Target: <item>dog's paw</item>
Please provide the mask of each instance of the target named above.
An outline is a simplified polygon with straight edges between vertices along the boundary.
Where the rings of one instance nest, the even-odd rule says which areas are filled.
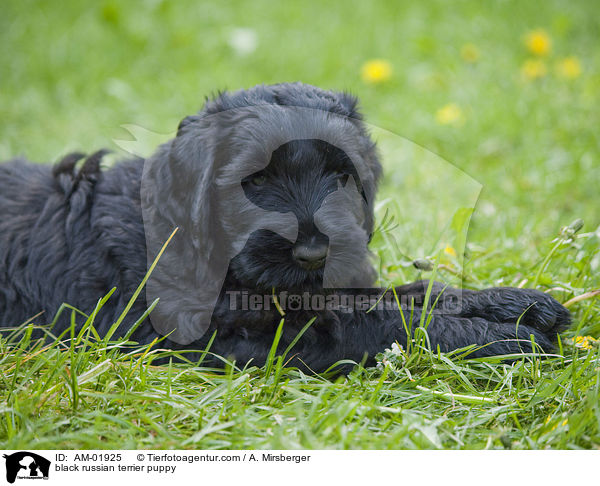
[[[552,297],[540,291],[533,289],[520,289],[507,287],[486,289],[475,293],[469,303],[469,313],[483,317],[496,322],[512,322],[526,325],[547,333],[556,333],[565,329],[571,324],[571,316],[568,310]]]
[[[561,304],[551,296],[540,291],[531,289],[521,289],[527,291],[527,298],[531,300],[531,304],[528,305],[527,309],[523,315],[524,322],[528,325],[544,332],[550,332],[555,333],[563,331],[570,326],[572,318],[570,312]]]

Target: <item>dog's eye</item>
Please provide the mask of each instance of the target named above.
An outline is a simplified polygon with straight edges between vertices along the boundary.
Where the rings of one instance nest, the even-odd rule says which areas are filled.
[[[338,181],[344,186],[345,186],[348,181],[350,175],[342,171],[335,171],[335,173],[334,173]]]
[[[267,180],[267,177],[263,175],[260,175],[256,176],[251,179],[251,183],[256,186],[261,186],[265,184]]]
[[[339,169],[334,171],[333,172],[334,176],[339,179],[344,183],[347,182],[349,175],[346,171]]]

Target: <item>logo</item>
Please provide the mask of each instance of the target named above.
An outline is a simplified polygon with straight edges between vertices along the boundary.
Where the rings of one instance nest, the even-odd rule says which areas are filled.
[[[35,453],[25,451],[21,451],[8,455],[4,454],[6,465],[6,478],[9,483],[14,483],[17,478],[22,479],[48,479],[49,471],[51,462],[47,459]]]

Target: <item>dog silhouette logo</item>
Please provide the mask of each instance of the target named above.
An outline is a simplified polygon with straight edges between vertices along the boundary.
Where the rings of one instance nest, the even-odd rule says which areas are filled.
[[[6,478],[9,484],[14,483],[17,478],[38,479],[48,479],[51,461],[35,453],[25,451],[21,451],[8,455],[4,454],[6,465]]]

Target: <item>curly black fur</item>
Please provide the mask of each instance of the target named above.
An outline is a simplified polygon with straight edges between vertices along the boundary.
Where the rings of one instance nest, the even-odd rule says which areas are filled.
[[[182,120],[176,138],[158,149],[148,172],[154,190],[141,191],[145,159],[128,160],[106,170],[99,170],[104,150],[89,156],[78,169],[83,154],[69,154],[53,168],[16,159],[0,165],[0,327],[16,326],[42,311],[48,323],[64,301],[88,313],[94,309],[99,298],[116,286],[117,290],[95,318],[95,327],[103,335],[120,314],[147,271],[147,244],[142,207],[152,208],[152,216],[168,235],[175,226],[183,227],[173,242],[178,257],[189,263],[185,276],[176,274],[167,254],[161,275],[172,295],[151,314],[177,322],[182,328],[202,314],[195,307],[202,298],[194,289],[205,276],[195,265],[199,252],[210,252],[217,235],[225,242],[233,242],[240,228],[214,223],[217,212],[244,211],[248,202],[269,212],[294,214],[298,222],[297,241],[291,241],[268,229],[254,230],[242,249],[229,263],[207,333],[185,345],[166,339],[163,344],[175,349],[202,350],[216,329],[211,352],[244,362],[264,363],[281,319],[279,309],[232,310],[230,295],[262,295],[277,291],[313,295],[372,295],[374,291],[357,289],[373,280],[367,247],[373,228],[372,204],[381,170],[374,147],[364,128],[353,97],[297,83],[258,87],[216,97],[199,114]],[[531,335],[544,351],[552,351],[556,334],[570,324],[569,312],[547,294],[531,289],[495,288],[480,291],[447,289],[436,282],[430,301],[438,303],[426,330],[431,346],[446,351],[473,344],[482,346],[470,354],[474,357],[531,351]],[[294,360],[320,372],[341,359],[372,362],[374,355],[396,341],[406,347],[407,335],[399,309],[334,307],[320,310],[287,310],[279,349],[284,350],[310,319],[316,319],[292,349]],[[241,183],[246,201],[207,197],[219,185],[226,187],[233,168],[247,169],[261,144],[269,142],[286,122],[279,108],[289,106],[311,108],[327,115],[314,123],[329,135],[275,143],[267,164],[246,171]],[[420,324],[427,281],[395,288],[399,298],[408,297],[415,305],[403,313],[413,331]],[[258,106],[265,108],[261,116],[230,116],[227,128],[206,122],[208,116]],[[359,196],[351,207],[342,203],[326,204],[351,178]],[[146,298],[139,297],[116,335],[121,334],[148,308]],[[159,335],[148,320],[131,337],[141,343],[149,343]],[[314,255],[325,247],[332,278],[340,289],[326,288],[324,262]],[[53,333],[58,334],[69,326],[69,317],[59,319]],[[392,291],[380,290],[386,300]]]

